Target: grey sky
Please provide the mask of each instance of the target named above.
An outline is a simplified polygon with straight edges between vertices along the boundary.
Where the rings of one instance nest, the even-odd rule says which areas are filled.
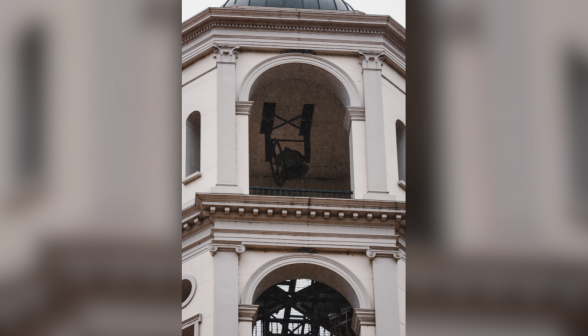
[[[370,14],[378,14],[389,15],[406,28],[405,17],[405,0],[345,0],[355,9]],[[209,7],[220,7],[227,0],[182,0],[182,22]]]

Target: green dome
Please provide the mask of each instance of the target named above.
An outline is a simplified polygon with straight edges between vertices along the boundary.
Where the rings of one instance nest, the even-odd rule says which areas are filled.
[[[222,7],[230,6],[234,5],[241,6],[273,7],[284,8],[318,9],[326,10],[330,10],[353,11],[353,8],[343,0],[227,0]]]

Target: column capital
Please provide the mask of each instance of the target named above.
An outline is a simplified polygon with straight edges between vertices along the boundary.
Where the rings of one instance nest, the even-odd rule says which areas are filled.
[[[217,60],[217,64],[220,63],[225,63],[234,64],[236,61],[236,54],[239,52],[236,50],[240,48],[240,46],[215,45],[213,45],[213,46],[215,49],[214,53],[218,55],[213,56]]]
[[[256,323],[259,305],[250,305],[240,304],[239,307],[239,321],[242,322],[251,322],[254,324]]]
[[[361,336],[361,326],[375,326],[375,310],[371,309],[365,309],[355,308],[352,319],[352,323],[351,327],[357,336]]]
[[[244,245],[240,244],[216,244],[214,243],[209,246],[209,250],[212,256],[213,256],[218,252],[234,252],[238,254],[244,253],[246,249]]]
[[[236,103],[236,115],[242,115],[249,116],[250,114],[250,110],[254,102],[252,101],[239,101],[237,102]]]
[[[372,260],[377,257],[388,258],[392,258],[397,261],[401,259],[405,261],[406,261],[406,252],[402,250],[396,249],[398,250],[393,250],[375,249],[369,248],[366,252],[366,254],[370,260]]]
[[[379,59],[385,54],[380,51],[358,51],[359,56],[362,61],[362,66],[364,71],[367,70],[381,71],[382,67],[382,63]]]
[[[344,125],[348,132],[350,130],[352,121],[365,121],[365,108],[363,107],[346,107],[346,111],[344,119]]]

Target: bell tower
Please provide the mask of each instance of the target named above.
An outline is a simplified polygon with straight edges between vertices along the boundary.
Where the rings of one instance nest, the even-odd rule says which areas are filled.
[[[183,177],[182,240],[183,283],[186,289],[182,307],[184,335],[222,336],[226,335],[261,336],[292,334],[308,335],[395,336],[405,335],[404,300],[404,272],[406,260],[406,204],[403,142],[405,119],[405,29],[387,15],[366,15],[343,0],[228,0],[221,8],[209,8],[184,22],[182,37],[182,113],[186,124],[182,142],[186,170]],[[188,143],[195,133],[200,143]]]

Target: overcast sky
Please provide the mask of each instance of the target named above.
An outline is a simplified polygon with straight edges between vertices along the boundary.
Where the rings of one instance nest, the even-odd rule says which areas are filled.
[[[370,14],[380,14],[389,15],[404,27],[406,27],[405,18],[405,0],[344,0],[355,9]],[[226,0],[182,0],[182,22],[209,7],[219,7],[223,5]]]

